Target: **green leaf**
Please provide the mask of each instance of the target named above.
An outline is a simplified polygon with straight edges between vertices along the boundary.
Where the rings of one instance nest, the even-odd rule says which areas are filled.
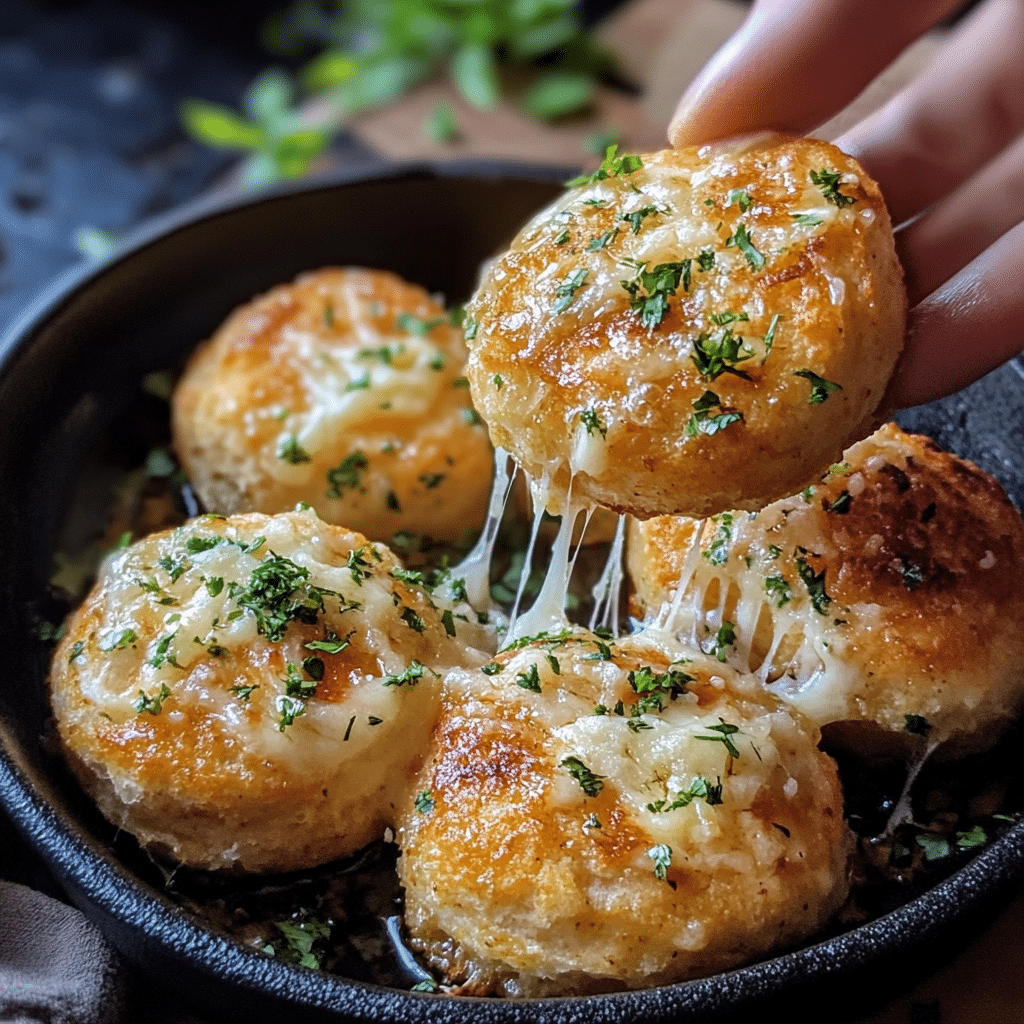
[[[467,101],[474,106],[481,109],[492,109],[497,105],[499,97],[499,87],[494,53],[490,46],[480,43],[470,43],[463,46],[453,55],[450,66],[451,75],[456,86]]]
[[[541,76],[528,91],[523,101],[524,108],[531,116],[539,120],[553,120],[581,112],[591,103],[597,82],[591,76],[559,71],[552,71]]]
[[[424,135],[431,141],[438,144],[452,143],[459,138],[459,128],[455,113],[450,104],[442,101],[436,104],[433,110],[424,123],[423,127]]]
[[[348,82],[360,72],[360,60],[353,54],[345,50],[327,50],[305,66],[301,74],[301,80],[306,89],[314,92],[328,90]]]
[[[579,31],[579,22],[573,13],[568,14],[543,23],[521,28],[518,25],[509,40],[510,51],[514,59],[520,62],[530,62],[551,53],[572,41]]]
[[[411,87],[431,74],[432,68],[430,61],[424,58],[403,56],[378,60],[366,66],[360,73],[333,89],[333,98],[346,113],[355,114],[389,102],[405,94]]]
[[[329,145],[331,136],[328,131],[321,129],[310,129],[291,133],[280,140],[274,148],[273,158],[279,174],[285,178],[297,178],[306,174],[312,163]]]
[[[242,108],[252,119],[269,130],[282,130],[285,124],[292,116],[292,106],[294,99],[294,89],[290,79],[282,70],[270,68],[263,72],[252,82],[242,98]]]
[[[233,149],[258,149],[265,141],[265,134],[257,125],[225,107],[200,100],[185,100],[181,107],[181,118],[186,129],[193,138],[210,146]]]

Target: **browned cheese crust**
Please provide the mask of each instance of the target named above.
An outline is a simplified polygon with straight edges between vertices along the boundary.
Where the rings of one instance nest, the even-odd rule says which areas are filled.
[[[646,987],[713,973],[795,944],[822,926],[846,897],[849,840],[834,763],[816,749],[817,731],[770,696],[714,660],[647,636],[602,645],[584,633],[577,639],[537,645],[499,656],[499,674],[451,672],[430,760],[402,817],[399,868],[406,895],[406,924],[412,943],[457,993],[538,996]],[[722,742],[727,733],[737,757]]]
[[[115,556],[69,624],[53,658],[49,688],[57,727],[70,766],[105,816],[158,856],[194,867],[243,871],[287,871],[308,868],[355,851],[381,835],[420,764],[437,710],[440,674],[451,665],[477,665],[483,658],[468,645],[477,635],[450,638],[428,593],[404,579],[400,564],[384,547],[304,513],[202,517],[179,529],[150,536]],[[275,627],[272,607],[297,609]]]
[[[479,529],[487,509],[492,460],[486,429],[470,405],[463,375],[466,355],[462,330],[451,324],[442,305],[422,288],[385,271],[330,268],[303,275],[240,307],[192,357],[173,398],[174,444],[187,475],[207,508],[220,513],[288,511],[304,500],[324,519],[385,542],[401,530],[448,541],[461,540]]]
[[[992,745],[1024,705],[1024,523],[998,483],[975,465],[943,451],[925,437],[908,435],[891,423],[851,448],[819,484],[800,495],[775,503],[753,517],[740,514],[708,521],[682,610],[681,628],[705,638],[725,620],[737,625],[737,642],[730,655],[740,668],[755,672],[819,725],[848,723],[830,733],[860,748],[910,752],[925,743],[942,743],[939,754],[953,756]],[[627,556],[637,614],[654,614],[677,587],[696,522],[668,517],[632,525]],[[849,723],[870,723],[886,732],[881,737]]]
[[[705,515],[733,508],[760,508],[818,476],[851,444],[877,427],[880,404],[904,342],[906,299],[887,213],[878,188],[853,159],[823,141],[771,137],[739,145],[644,154],[642,165],[575,188],[533,220],[490,267],[468,309],[469,375],[473,397],[498,445],[508,449],[534,477],[550,479],[583,498],[642,518],[669,513]]]

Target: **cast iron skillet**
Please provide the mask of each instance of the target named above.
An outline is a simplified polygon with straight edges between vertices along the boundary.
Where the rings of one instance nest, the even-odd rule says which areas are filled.
[[[236,305],[303,270],[330,264],[358,264],[389,269],[455,299],[469,295],[481,260],[503,245],[531,213],[557,192],[565,171],[459,163],[443,167],[414,166],[345,175],[252,199],[203,204],[154,226],[100,267],[76,272],[59,282],[9,331],[0,349],[0,795],[9,814],[78,904],[132,961],[225,1015],[307,1023],[351,1020],[489,1024],[647,1021],[714,1022],[744,1019],[754,1010],[773,1008],[792,1014],[825,1007],[834,1021],[900,989],[958,947],[1024,876],[1024,822],[1019,824],[952,877],[894,913],[818,945],[713,978],[635,993],[518,1002],[432,996],[347,981],[274,961],[210,930],[132,873],[109,849],[111,831],[43,746],[49,711],[45,696],[46,650],[33,637],[30,607],[44,592],[58,530],[97,436],[134,393],[143,374],[174,364]],[[1011,364],[961,395],[904,417],[904,426],[923,431],[997,475],[1020,506],[1024,491],[1024,371]]]

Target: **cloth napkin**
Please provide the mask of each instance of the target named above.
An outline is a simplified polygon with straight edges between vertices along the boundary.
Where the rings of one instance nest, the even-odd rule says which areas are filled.
[[[125,1000],[125,971],[121,958],[79,911],[39,892],[16,883],[0,880],[0,1024],[116,1024],[121,1019]]]

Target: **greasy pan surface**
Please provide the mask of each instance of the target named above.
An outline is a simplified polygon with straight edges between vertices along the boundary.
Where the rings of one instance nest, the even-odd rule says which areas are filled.
[[[126,404],[144,373],[174,365],[236,305],[304,270],[333,263],[388,268],[455,301],[470,294],[480,262],[507,241],[528,215],[554,195],[564,174],[552,170],[465,164],[443,168],[402,168],[286,189],[261,199],[200,206],[157,225],[99,268],[70,275],[45,294],[7,334],[0,352],[0,796],[9,814],[50,865],[71,896],[132,961],[226,1014],[308,1022],[352,1020],[395,1021],[726,1021],[773,1004],[794,1014],[827,998],[833,1020],[896,990],[949,955],[1024,876],[1024,822],[945,882],[893,914],[816,946],[716,978],[637,993],[521,1002],[448,998],[370,986],[289,966],[214,934],[133,873],[110,851],[111,831],[42,744],[49,712],[45,695],[46,649],[32,637],[31,604],[44,593],[56,537],[82,469],[102,428]],[[1019,507],[1024,499],[1024,369],[1012,363],[957,397],[904,415],[902,425],[925,433],[998,477]]]

